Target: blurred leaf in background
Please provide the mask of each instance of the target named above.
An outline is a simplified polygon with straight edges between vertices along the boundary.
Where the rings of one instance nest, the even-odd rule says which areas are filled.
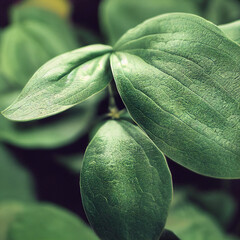
[[[35,197],[34,180],[29,172],[24,167],[20,165],[17,160],[8,150],[4,145],[0,143],[0,202],[4,200],[6,201],[9,200],[30,201],[34,201]]]
[[[52,204],[38,203],[27,205],[23,203],[19,202],[4,202],[0,204],[0,240],[64,240],[68,239],[75,240],[100,240],[91,229],[85,223],[72,213],[64,209],[59,207]]]
[[[232,198],[226,194],[219,192],[212,193],[210,192],[205,192],[193,191],[192,189],[189,191],[185,189],[180,191],[175,191],[175,194],[166,224],[166,228],[172,230],[180,239],[187,240],[216,240],[235,239],[239,239],[236,237],[228,236],[225,232],[221,224],[227,224],[222,222],[222,215],[219,219],[215,217],[221,215],[225,213],[228,220],[230,214],[232,218],[233,211],[232,210],[233,208],[235,211],[235,204]],[[215,213],[216,206],[220,207],[218,206],[221,205],[221,209],[218,209],[220,213]],[[193,202],[193,194],[195,194]],[[198,199],[198,203],[196,203],[196,199]],[[208,198],[205,196],[209,194]],[[232,204],[234,206],[228,206]],[[227,210],[231,208],[231,211]],[[227,201],[223,201],[227,199]]]
[[[188,0],[147,0],[149,1],[141,0],[102,0],[99,10],[99,15],[100,25],[101,29],[105,36],[108,42],[112,44],[116,42],[126,31],[134,27],[149,18],[154,17],[161,14],[173,12],[183,12],[195,14],[203,17],[211,21],[216,24],[228,23],[232,21],[236,20],[240,18],[240,2],[236,0],[227,0],[229,1],[221,0],[194,0],[196,1]]]
[[[71,14],[72,6],[70,2],[70,0],[50,0],[52,1],[46,0],[25,0],[24,3],[24,5],[29,6],[35,6],[44,8],[56,13],[60,16],[64,18],[69,18]]]
[[[142,22],[147,19],[164,13],[173,12],[186,12],[200,15],[198,4],[199,1],[185,0],[147,0],[149,1],[141,0],[102,0],[99,10],[99,14],[100,26],[102,31],[106,37],[108,41],[112,44],[116,42],[126,31],[134,27]]]
[[[50,59],[60,54],[78,48],[79,44],[73,28],[68,22],[64,20],[54,13],[30,4],[21,4],[14,6],[11,10],[11,24],[1,32],[0,47],[0,110],[2,110],[14,100],[26,83],[40,66]],[[26,123],[15,123],[6,119],[1,115],[0,118],[0,141],[4,141],[19,146],[29,148],[53,148],[72,143],[76,139],[86,133],[95,117],[99,103],[105,94],[99,94],[70,110],[57,116],[45,120]]]

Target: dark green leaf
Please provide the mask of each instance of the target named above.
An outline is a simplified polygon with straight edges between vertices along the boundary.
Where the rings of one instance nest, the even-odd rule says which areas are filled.
[[[1,143],[0,145],[0,201],[7,200],[13,200],[30,201],[35,200],[35,195],[33,183],[33,179],[29,172],[24,167],[19,164],[12,154],[9,153],[7,149]]]
[[[105,34],[110,43],[114,43],[128,30],[134,27],[139,24],[143,21],[149,18],[154,17],[161,14],[171,12],[187,12],[191,13],[200,14],[198,5],[196,0],[193,1],[189,0],[140,0],[105,0],[101,2],[99,14],[101,26],[102,30]]]
[[[231,39],[237,43],[240,44],[240,20],[238,21],[237,21],[227,24],[219,26],[222,31]]]
[[[158,240],[161,233],[164,227],[171,198],[172,193],[171,178],[164,156],[141,130],[133,124],[126,121],[116,121],[112,120],[103,125],[97,133],[89,145],[84,156],[83,165],[81,173],[81,191],[83,204],[88,218],[91,224],[101,239],[110,240],[128,240],[133,239],[144,240],[149,239],[154,240]]]
[[[26,206],[24,210],[17,215],[15,219],[12,223],[8,231],[8,236],[7,240],[71,240],[98,240],[98,238],[91,229],[84,224],[79,218],[73,214],[65,210],[53,205],[45,204],[44,205]]]
[[[115,47],[115,52],[111,57],[111,64],[115,80],[120,94],[133,119],[138,123],[155,143],[168,157],[182,165],[198,173],[214,177],[227,178],[240,178],[240,110],[239,106],[240,96],[240,47],[225,36],[219,28],[202,18],[188,14],[175,14],[166,14],[149,20],[128,32],[119,40]]]
[[[92,45],[90,46],[81,48],[61,55],[51,60],[44,65],[35,73],[14,103],[2,113],[8,118],[12,120],[23,121],[43,118],[64,111],[85,100],[105,88],[112,79],[109,67],[109,55],[112,50],[111,47],[103,45]]]

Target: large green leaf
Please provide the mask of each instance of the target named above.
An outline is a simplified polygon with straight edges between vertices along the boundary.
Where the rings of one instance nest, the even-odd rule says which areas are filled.
[[[175,13],[177,14],[166,14],[149,20],[128,32],[119,40],[115,47],[115,52],[111,57],[111,64],[115,80],[120,94],[133,119],[138,123],[155,143],[169,158],[198,173],[214,177],[229,178],[240,178],[240,111],[239,107],[240,95],[239,89],[240,85],[240,46],[226,37],[218,27],[199,17],[189,14]]]
[[[24,210],[18,213],[15,218],[10,225],[8,231],[7,240],[68,240],[98,240],[98,238],[91,229],[84,224],[78,217],[71,213],[65,210],[50,204],[42,204],[40,205],[25,206]]]
[[[165,224],[172,193],[171,178],[164,156],[141,130],[133,124],[126,121],[116,121],[112,120],[103,125],[97,133],[89,145],[84,156],[83,165],[81,173],[81,191],[83,204],[88,218],[94,229],[101,239],[129,240],[131,239],[148,240],[158,240]]]
[[[134,27],[143,21],[149,18],[154,17],[161,14],[171,12],[187,12],[196,14],[200,14],[198,5],[198,1],[184,0],[147,0],[105,0],[101,2],[99,10],[99,17],[101,25],[102,30],[107,38],[109,42],[114,43],[128,30]]]
[[[3,113],[9,119],[21,121],[43,118],[63,111],[85,100],[105,88],[111,80],[112,78],[109,67],[109,56],[112,49],[111,47],[103,45],[92,45],[90,46],[81,48],[61,55],[51,60],[44,65],[35,73],[14,103]]]
[[[24,167],[20,165],[14,157],[7,149],[4,145],[0,144],[0,201],[7,200],[33,201],[35,198],[34,186],[33,181],[34,181],[30,173]]]
[[[240,44],[240,20],[237,21],[223,25],[219,26],[222,31],[231,39],[237,43]]]

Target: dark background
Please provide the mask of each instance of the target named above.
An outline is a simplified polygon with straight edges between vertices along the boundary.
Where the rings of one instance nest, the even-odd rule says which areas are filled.
[[[67,153],[76,152],[80,147],[83,152],[88,144],[88,137],[87,135],[70,145],[57,150],[26,150],[12,146],[8,146],[17,156],[22,164],[32,172],[36,181],[37,196],[40,201],[53,202],[71,210],[81,216],[86,222],[87,220],[82,207],[79,190],[79,175],[72,172],[57,163],[53,157],[56,153]],[[169,160],[168,162],[172,173],[174,186],[189,185],[193,186],[201,190],[212,190],[223,189],[231,193],[238,203],[240,203],[240,180],[220,180],[202,176],[194,173]],[[73,6],[73,10],[72,19],[74,23],[88,28],[99,34],[100,34],[98,19],[98,7],[100,0],[72,0]],[[17,0],[0,0],[0,27],[2,28],[8,24],[8,9],[11,5],[21,1]],[[240,234],[240,226],[238,225],[240,217],[240,210],[238,206],[238,211],[228,230]],[[100,105],[99,114],[106,113],[106,102],[104,102]],[[122,106],[120,99],[117,103]]]

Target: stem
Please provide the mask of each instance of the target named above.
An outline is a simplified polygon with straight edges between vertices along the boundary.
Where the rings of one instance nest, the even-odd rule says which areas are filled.
[[[109,109],[111,112],[111,109],[118,109],[116,103],[114,96],[114,90],[113,92],[112,82],[108,85],[109,99]]]

